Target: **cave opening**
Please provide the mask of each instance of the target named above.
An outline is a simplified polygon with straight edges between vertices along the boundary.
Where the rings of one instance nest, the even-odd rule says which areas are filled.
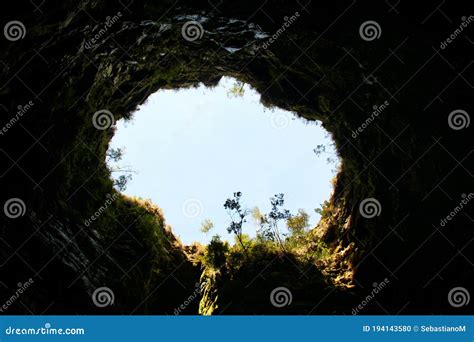
[[[470,288],[473,265],[466,252],[472,244],[472,220],[465,209],[445,226],[444,218],[463,201],[473,175],[467,164],[472,155],[472,134],[469,120],[472,89],[468,81],[470,41],[459,36],[454,44],[432,52],[452,31],[452,22],[425,9],[399,16],[383,2],[370,8],[351,2],[349,11],[344,3],[313,3],[303,10],[299,2],[258,1],[222,3],[218,12],[211,2],[192,1],[168,11],[168,2],[133,1],[125,11],[122,3],[96,1],[77,4],[43,4],[44,15],[33,15],[22,8],[9,16],[25,23],[26,36],[16,41],[4,40],[5,48],[1,50],[3,88],[0,95],[2,115],[2,205],[18,203],[24,216],[1,215],[3,273],[11,276],[1,278],[6,298],[17,291],[17,284],[34,275],[36,293],[30,291],[9,312],[28,313],[24,304],[36,311],[50,314],[79,313],[148,313],[169,314],[187,299],[203,274],[208,284],[200,302],[196,300],[188,312],[208,314],[261,314],[267,312],[303,314],[349,314],[386,277],[391,283],[364,309],[364,313],[465,313],[471,307],[453,307],[447,299],[453,288]],[[163,224],[163,217],[184,240],[163,201],[169,197],[159,192],[155,201],[165,212],[114,191],[110,172],[104,162],[113,129],[93,125],[97,113],[106,113],[119,122],[116,138],[124,131],[120,121],[158,90],[171,93],[201,83],[211,86],[223,75],[234,76],[256,88],[264,104],[289,110],[315,123],[319,119],[333,136],[343,165],[337,177],[329,209],[300,249],[284,254],[280,249],[257,244],[247,255],[239,249],[229,248],[226,263],[209,264],[204,275],[198,256],[207,263],[205,249],[192,254]],[[284,189],[272,189],[261,204],[249,197],[259,188],[247,189],[235,186],[216,198],[215,209],[225,216],[224,200],[242,190],[242,203],[249,208],[268,205],[268,197],[284,191],[286,207],[294,197]],[[203,212],[193,228],[201,239],[209,239],[219,227],[222,238],[233,238],[214,217]],[[295,302],[284,310],[272,306],[268,298],[275,288],[284,286],[290,290]],[[104,285],[114,291],[115,304],[108,308],[96,307],[90,297]],[[382,36],[370,41],[360,33],[363,25],[379,17]],[[185,198],[198,198],[205,211],[212,207],[196,192],[177,200],[174,212],[181,215]],[[302,207],[312,214],[311,225],[318,219],[313,210],[322,202],[309,200],[290,209]],[[161,158],[150,171],[177,170],[169,159]],[[213,219],[216,227],[207,236],[197,230],[204,219]],[[195,40],[183,34],[190,21],[202,30]],[[365,215],[363,203],[381,203],[375,215]],[[271,128],[271,111],[254,116]],[[143,176],[143,172],[125,159],[133,155],[128,145],[121,165],[129,164]],[[271,144],[249,168],[253,170],[273,148]],[[453,7],[443,13],[460,19],[462,9]],[[318,160],[313,151],[318,144],[308,144],[308,160]],[[250,134],[240,134],[238,141],[248,142]],[[239,97],[229,99],[242,111]],[[297,11],[301,15],[288,26],[288,21]],[[207,174],[195,183],[216,179]],[[313,175],[310,185],[323,183]],[[273,130],[282,137],[289,129]],[[180,101],[185,104],[191,100],[185,94]],[[126,191],[132,193],[133,179]],[[298,181],[308,179],[297,173]],[[262,147],[266,139],[253,146]]]
[[[271,196],[282,193],[284,197],[284,206],[295,218],[307,213],[307,229],[313,228],[321,218],[322,209],[329,199],[340,163],[332,137],[318,121],[310,121],[299,117],[294,113],[275,107],[265,107],[260,100],[260,94],[249,85],[231,77],[223,77],[214,87],[202,85],[178,90],[161,90],[151,95],[144,104],[140,106],[130,119],[121,119],[116,124],[115,131],[107,152],[107,161],[116,188],[128,196],[149,199],[163,210],[165,219],[175,235],[186,245],[198,242],[207,244],[216,235],[232,243],[235,237],[227,231],[230,218],[222,204],[235,192],[242,192],[242,205],[250,213],[241,231],[252,239],[261,232],[255,215],[256,211],[263,213],[271,211]],[[282,236],[289,236],[289,227],[282,221],[279,225]]]

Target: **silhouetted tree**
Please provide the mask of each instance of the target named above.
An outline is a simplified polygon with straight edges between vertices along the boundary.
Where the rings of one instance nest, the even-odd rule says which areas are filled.
[[[233,197],[235,198],[229,198],[225,201],[224,206],[228,213],[231,220],[229,227],[227,229],[228,233],[233,233],[236,237],[242,247],[244,251],[246,251],[246,247],[242,239],[242,231],[243,223],[246,222],[246,217],[249,213],[248,210],[242,208],[240,201],[242,194],[241,192],[234,192]]]
[[[125,191],[127,184],[132,178],[132,173],[136,173],[129,167],[125,167],[117,165],[112,165],[112,163],[117,163],[123,158],[124,152],[124,148],[110,148],[106,154],[106,162],[111,173],[123,173],[119,177],[114,179],[114,186],[120,191]]]
[[[281,234],[279,228],[279,221],[287,221],[291,216],[289,210],[283,209],[284,201],[284,193],[279,193],[281,194],[277,194],[270,199],[271,207],[271,211],[267,214],[262,214],[256,207],[253,212],[253,216],[256,220],[260,227],[260,234],[266,239],[278,242],[284,251],[284,247]]]
[[[127,174],[125,175],[120,175],[118,178],[114,179],[114,186],[120,191],[124,191],[126,188],[128,181],[130,181],[132,179],[132,175],[131,174]],[[116,172],[114,171],[113,171],[111,172]]]
[[[332,157],[331,153],[327,152],[326,150],[326,146],[322,144],[318,144],[313,150],[313,151],[319,158],[322,154],[326,154],[329,155],[326,159],[327,164],[335,164],[337,160],[336,158]]]
[[[111,148],[106,152],[107,162],[117,162],[121,160],[123,156],[124,152],[124,149],[122,148]]]

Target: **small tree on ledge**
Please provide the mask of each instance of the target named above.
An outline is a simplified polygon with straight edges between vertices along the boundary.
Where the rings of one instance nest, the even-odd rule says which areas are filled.
[[[242,236],[242,229],[243,225],[246,221],[246,217],[249,213],[247,209],[243,210],[240,201],[242,196],[242,192],[234,192],[234,198],[230,198],[225,201],[224,206],[228,213],[231,220],[229,227],[227,229],[228,233],[233,233],[242,247],[246,253],[246,247],[243,241]]]

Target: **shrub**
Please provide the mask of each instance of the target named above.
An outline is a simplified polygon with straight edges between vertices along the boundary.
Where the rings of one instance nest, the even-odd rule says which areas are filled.
[[[229,244],[221,240],[219,235],[212,236],[212,239],[207,247],[204,259],[205,264],[215,269],[221,269],[225,265],[227,257],[229,250]]]

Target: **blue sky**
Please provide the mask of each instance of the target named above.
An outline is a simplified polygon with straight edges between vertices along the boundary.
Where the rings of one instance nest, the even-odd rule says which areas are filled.
[[[265,108],[259,101],[260,95],[245,84],[245,94],[241,97],[229,96],[228,90],[236,80],[224,77],[216,88],[211,89],[203,86],[188,89],[160,91],[150,96],[134,115],[132,121],[117,121],[117,130],[111,144],[112,148],[124,147],[125,155],[118,165],[131,167],[136,173],[128,184],[124,194],[150,199],[163,209],[167,223],[186,245],[196,241],[207,243],[214,233],[229,241],[235,240],[226,230],[230,220],[222,204],[237,191],[242,191],[242,204],[249,209],[258,206],[263,213],[269,211],[269,198],[278,193],[285,193],[285,207],[295,213],[301,207],[310,214],[312,226],[318,222],[320,216],[313,211],[324,201],[329,198],[332,188],[330,181],[334,175],[335,164],[327,164],[326,157],[335,155],[326,131],[316,123],[308,123],[283,110]],[[200,231],[201,222],[209,218],[214,224],[213,230],[206,235]],[[319,144],[326,144],[328,153],[318,157],[312,150]],[[254,237],[256,228],[255,224],[250,218],[243,231]]]

